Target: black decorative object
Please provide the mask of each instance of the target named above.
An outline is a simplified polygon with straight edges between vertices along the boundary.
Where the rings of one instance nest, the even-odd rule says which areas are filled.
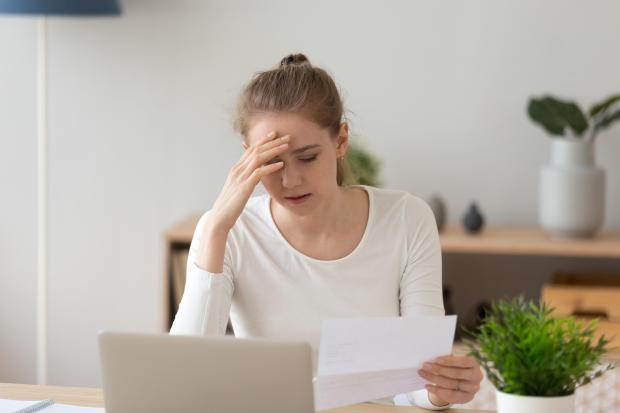
[[[446,221],[446,210],[445,203],[442,198],[437,195],[434,195],[429,198],[427,203],[433,212],[435,216],[436,223],[438,228],[438,231],[441,232]]]
[[[463,224],[466,231],[471,234],[478,233],[482,228],[484,224],[484,218],[478,208],[475,202],[471,203],[471,204],[469,209],[463,218]]]

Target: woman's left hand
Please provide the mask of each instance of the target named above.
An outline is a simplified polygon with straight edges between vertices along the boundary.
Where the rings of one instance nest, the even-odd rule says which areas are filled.
[[[480,388],[480,384],[483,378],[482,371],[476,359],[470,356],[462,356],[449,355],[439,357],[432,361],[424,363],[421,370],[418,371],[420,376],[432,383],[426,385],[431,401],[438,406],[449,403],[466,403],[472,400]]]

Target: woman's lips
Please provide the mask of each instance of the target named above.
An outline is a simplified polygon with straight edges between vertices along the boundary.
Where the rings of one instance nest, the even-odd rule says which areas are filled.
[[[285,199],[294,203],[297,203],[302,202],[306,199],[312,194],[309,193],[298,197],[285,197]]]

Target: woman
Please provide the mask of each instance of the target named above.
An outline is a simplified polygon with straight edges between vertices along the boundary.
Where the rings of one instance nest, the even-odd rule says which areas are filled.
[[[303,54],[285,56],[278,68],[257,74],[245,88],[239,100],[235,125],[243,138],[244,154],[231,170],[224,186],[213,206],[198,222],[190,248],[185,291],[170,334],[224,335],[229,315],[237,337],[262,337],[308,341],[313,349],[315,370],[321,323],[325,319],[368,316],[444,315],[442,296],[440,244],[434,217],[426,202],[406,192],[374,188],[363,185],[348,185],[350,174],[345,159],[348,141],[348,125],[343,120],[343,106],[335,83],[324,70],[312,66]],[[408,395],[410,402],[434,411],[470,401],[478,390],[483,374],[473,358],[447,355],[423,366],[420,374],[434,385]],[[250,197],[259,181],[264,185],[267,195]]]

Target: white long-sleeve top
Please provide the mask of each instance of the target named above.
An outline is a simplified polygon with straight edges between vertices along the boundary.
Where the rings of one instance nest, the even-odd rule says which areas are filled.
[[[270,198],[268,194],[251,197],[227,237],[223,273],[211,273],[200,268],[194,263],[208,211],[200,218],[195,230],[189,252],[184,293],[171,329],[170,334],[205,335],[224,335],[229,316],[236,336],[244,338],[265,338],[304,341],[309,342],[313,350],[313,366],[316,373],[321,324],[323,320],[353,317],[426,315],[444,315],[441,268],[441,253],[437,228],[432,210],[423,200],[407,192],[356,185],[367,191],[369,199],[369,217],[362,239],[354,250],[346,256],[335,260],[321,260],[310,257],[295,249],[278,230],[270,211]],[[420,407],[435,410],[439,409],[430,403],[426,389],[408,394],[408,399]]]

